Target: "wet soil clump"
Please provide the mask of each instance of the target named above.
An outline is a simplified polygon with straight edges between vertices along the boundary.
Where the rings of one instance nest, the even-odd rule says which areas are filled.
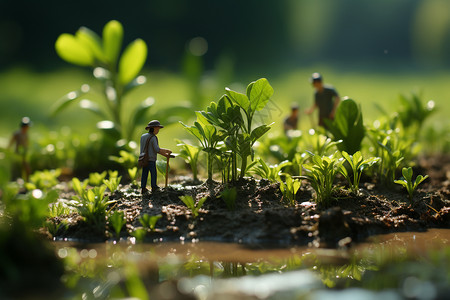
[[[152,194],[141,195],[138,186],[126,185],[109,195],[110,200],[116,200],[114,209],[124,211],[127,222],[120,234],[121,239],[133,238],[135,230],[143,226],[138,219],[145,214],[162,216],[157,222],[154,231],[147,230],[142,242],[187,241],[212,241],[244,243],[249,245],[260,244],[284,246],[291,245],[306,245],[318,247],[345,247],[372,235],[404,231],[424,231],[430,228],[450,228],[450,155],[420,157],[414,171],[413,179],[418,174],[430,176],[416,191],[412,202],[409,201],[407,192],[399,185],[386,187],[371,181],[362,182],[360,192],[356,195],[349,192],[343,180],[338,178],[334,195],[336,199],[330,207],[322,207],[314,203],[314,191],[305,179],[296,197],[295,205],[291,206],[283,197],[278,184],[263,179],[245,178],[230,186],[215,181],[194,185],[187,179],[180,177],[173,180],[168,187]],[[78,215],[63,216],[69,223],[67,230],[58,234],[57,239],[73,238],[83,241],[96,242],[117,239],[107,219],[104,227],[91,228]],[[204,204],[199,210],[197,218],[179,198],[184,195],[189,195],[196,201],[206,196]],[[221,195],[223,189],[235,188],[237,193],[234,210],[229,208]],[[70,197],[70,193],[64,197]]]

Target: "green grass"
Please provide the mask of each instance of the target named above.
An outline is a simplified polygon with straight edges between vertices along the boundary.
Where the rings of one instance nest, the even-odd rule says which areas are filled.
[[[373,107],[376,102],[387,110],[391,107],[393,112],[397,106],[399,93],[409,95],[413,90],[423,94],[423,101],[434,100],[439,111],[431,117],[424,126],[431,125],[440,128],[450,126],[446,113],[450,110],[450,103],[447,98],[450,93],[447,84],[450,80],[450,71],[414,71],[408,70],[382,71],[361,71],[337,69],[319,66],[314,68],[308,68],[287,72],[275,78],[267,77],[274,90],[273,103],[267,107],[272,110],[264,116],[275,123],[270,133],[281,133],[283,118],[289,114],[291,103],[297,102],[302,111],[311,105],[313,100],[313,90],[309,82],[310,73],[318,70],[323,74],[325,83],[334,85],[341,96],[348,96],[361,104],[365,124],[370,124],[382,114]],[[0,147],[4,146],[13,131],[17,128],[21,117],[27,115],[35,122],[30,134],[35,137],[45,130],[57,130],[67,125],[74,131],[85,135],[94,132],[97,118],[73,105],[54,119],[49,117],[49,107],[61,96],[80,87],[84,82],[94,86],[95,82],[90,74],[75,67],[61,70],[57,72],[36,72],[29,69],[19,67],[0,72],[0,84],[2,88],[0,92]],[[167,72],[147,72],[147,83],[130,94],[127,102],[131,107],[151,95],[156,101],[147,119],[157,119],[158,115],[154,114],[158,109],[190,100],[190,88],[188,82],[179,75]],[[163,129],[160,134],[160,145],[178,151],[175,139],[191,138],[180,126],[176,123]],[[204,107],[211,101],[217,101],[224,92],[225,86],[205,87]],[[300,114],[300,129],[306,130],[310,128],[310,120],[306,115]],[[242,91],[232,85],[238,91],[242,92],[245,87],[242,83]],[[256,76],[248,80],[255,80],[262,76]],[[188,123],[193,120],[183,120]],[[196,117],[192,111],[192,118]]]

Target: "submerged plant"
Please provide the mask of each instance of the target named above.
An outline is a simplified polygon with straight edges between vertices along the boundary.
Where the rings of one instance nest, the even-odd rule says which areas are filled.
[[[353,193],[358,194],[359,188],[359,184],[363,170],[372,166],[380,160],[379,158],[373,157],[364,160],[360,151],[355,152],[353,155],[349,155],[346,151],[342,151],[342,155],[349,165],[352,171],[350,175],[344,163],[340,165],[340,173],[347,179],[349,183],[350,189]]]
[[[424,176],[420,175],[418,175],[414,181],[412,180],[413,172],[411,167],[407,167],[409,168],[403,168],[402,171],[403,178],[399,180],[395,180],[394,182],[401,185],[405,187],[409,195],[409,199],[411,203],[412,202],[413,196],[413,194],[419,184],[423,182],[424,180],[428,178],[428,175]]]
[[[304,164],[303,166],[306,171],[306,175],[301,177],[309,180],[311,185],[316,193],[316,202],[325,206],[329,206],[333,200],[332,193],[334,189],[333,183],[342,163],[340,159],[336,158],[334,154],[330,156],[319,156],[311,153],[311,164]]]
[[[198,201],[196,204],[192,196],[188,195],[182,195],[184,196],[179,196],[179,198],[188,208],[191,212],[193,217],[195,218],[199,215],[199,211],[203,205],[207,198],[208,197],[204,197],[198,200]]]

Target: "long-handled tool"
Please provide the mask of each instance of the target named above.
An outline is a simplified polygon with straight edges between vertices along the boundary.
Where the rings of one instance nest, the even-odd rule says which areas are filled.
[[[170,158],[174,158],[176,156],[172,154],[168,156],[167,157],[166,167],[165,180],[165,187],[167,187],[168,183],[169,166],[169,160]]]

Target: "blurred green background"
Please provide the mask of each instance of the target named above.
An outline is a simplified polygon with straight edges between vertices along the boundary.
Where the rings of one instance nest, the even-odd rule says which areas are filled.
[[[111,19],[119,20],[124,26],[126,44],[139,37],[148,44],[149,52],[144,74],[148,83],[129,94],[128,104],[133,105],[151,96],[156,100],[147,120],[158,119],[158,109],[183,102],[192,102],[194,109],[204,109],[208,103],[219,99],[226,85],[241,92],[250,81],[266,76],[275,90],[272,103],[262,117],[265,122],[276,122],[273,132],[280,132],[282,119],[288,114],[292,103],[296,102],[302,110],[311,105],[313,91],[309,83],[310,74],[317,71],[323,74],[325,82],[334,85],[341,96],[348,96],[361,103],[366,123],[371,122],[381,114],[374,107],[374,102],[393,112],[399,94],[409,95],[412,91],[421,94],[424,101],[434,100],[439,110],[428,122],[428,127],[448,128],[450,65],[450,0],[398,0],[358,1],[350,0],[208,1],[161,0],[99,1],[23,1],[1,0],[0,8],[0,146],[4,146],[23,115],[33,119],[33,134],[37,135],[42,131],[69,128],[74,132],[87,135],[96,132],[95,124],[98,119],[74,105],[53,119],[49,115],[50,106],[67,92],[78,89],[82,83],[96,84],[89,70],[70,65],[59,58],[54,49],[54,43],[61,33],[74,33],[81,26],[85,26],[100,34],[104,25]],[[165,128],[164,146],[175,147],[174,138],[188,137],[179,124],[175,123]],[[310,126],[310,120],[302,114],[300,127],[306,129]]]

